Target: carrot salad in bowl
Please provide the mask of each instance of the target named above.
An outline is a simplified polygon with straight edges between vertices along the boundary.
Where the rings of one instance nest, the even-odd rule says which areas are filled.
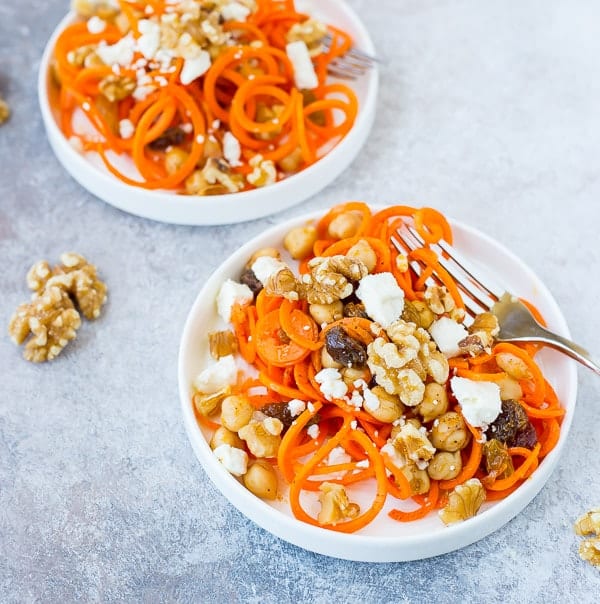
[[[327,71],[333,61],[347,52],[353,42],[347,33],[297,11],[292,0],[73,0],[74,20],[60,33],[54,48],[52,73],[59,90],[60,126],[66,138],[80,151],[96,151],[111,174],[129,185],[197,195],[217,195],[239,192],[269,185],[298,172],[318,161],[351,130],[358,112],[358,99],[350,86],[331,80]],[[119,155],[130,158],[138,175],[125,174],[115,160]]]
[[[208,333],[212,361],[194,380],[192,400],[198,422],[212,433],[210,445],[221,464],[260,498],[275,499],[285,491],[294,516],[307,523],[342,532],[356,532],[376,517],[387,501],[404,502],[387,513],[400,523],[416,520],[436,511],[446,525],[475,516],[483,502],[506,498],[528,478],[557,443],[564,409],[535,361],[536,345],[499,343],[497,318],[487,311],[468,322],[460,289],[440,264],[434,245],[441,238],[452,243],[452,229],[443,215],[432,209],[395,206],[374,212],[363,202],[350,202],[334,207],[317,221],[290,230],[280,248],[257,249],[237,278],[224,281],[217,295],[216,307],[227,328]],[[422,247],[403,254],[393,243],[394,233],[403,223],[414,227],[424,241]],[[372,498],[367,508],[353,501],[353,487],[372,484]],[[308,492],[318,496],[319,510],[307,510],[302,502]],[[422,268],[418,277],[413,267],[416,260]]]

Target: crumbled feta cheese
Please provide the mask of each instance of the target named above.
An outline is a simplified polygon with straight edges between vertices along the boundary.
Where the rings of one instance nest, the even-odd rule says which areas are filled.
[[[367,468],[370,466],[370,462],[369,459],[366,459],[356,462],[356,467],[359,468]]]
[[[320,433],[319,427],[317,424],[313,424],[307,428],[307,434],[308,434],[310,438],[315,439],[319,436],[319,431]]]
[[[340,399],[346,395],[348,388],[344,381],[342,380],[341,375],[337,369],[333,368],[327,368],[323,369],[315,375],[315,379],[320,386],[321,391],[327,400]]]
[[[221,464],[232,474],[236,476],[242,476],[247,472],[248,457],[247,453],[241,449],[232,446],[228,444],[223,444],[214,449],[214,454]]]
[[[122,139],[128,139],[132,137],[135,131],[135,127],[131,120],[125,118],[119,121],[119,133]]]
[[[205,369],[195,378],[194,383],[195,388],[200,392],[208,394],[216,392],[235,383],[237,378],[237,367],[233,355],[228,355],[219,359],[215,364],[211,365]]]
[[[138,29],[141,34],[137,41],[137,50],[147,59],[153,59],[159,49],[161,32],[159,24],[149,19],[143,19],[138,21]]]
[[[146,85],[144,86],[139,86],[133,91],[132,96],[135,100],[140,101],[145,100],[148,95],[152,93],[156,88],[152,85]]]
[[[92,34],[97,34],[101,33],[105,30],[106,26],[106,22],[98,16],[94,15],[89,19],[87,23],[87,27],[88,31]]]
[[[96,49],[96,53],[103,63],[109,65],[118,64],[125,67],[130,65],[134,57],[135,43],[133,36],[129,34],[113,45],[98,46]]]
[[[351,457],[348,455],[343,447],[338,446],[333,449],[329,454],[327,461],[327,465],[334,465],[348,463],[351,461]]]
[[[241,157],[241,146],[239,140],[229,131],[224,134],[223,141],[223,156],[232,167],[236,167],[241,165],[240,159]]]
[[[369,389],[365,389],[363,393],[364,402],[363,405],[365,409],[372,412],[377,411],[380,406],[380,402],[378,397]]]
[[[441,352],[448,358],[456,356],[460,353],[458,343],[469,335],[465,326],[448,317],[442,317],[432,323],[429,328],[429,332]]]
[[[306,404],[304,401],[297,399],[293,399],[288,402],[288,407],[291,417],[295,417],[301,414],[306,408]]]
[[[501,412],[501,407],[500,388],[496,383],[484,381],[476,381],[454,376],[451,380],[451,388],[453,393],[461,407],[462,414],[467,422],[472,426],[481,428],[485,430],[498,416]]]
[[[287,267],[287,265],[274,257],[268,256],[259,256],[254,262],[251,267],[251,269],[257,278],[261,283],[265,284],[272,275]]]
[[[312,402],[308,402],[307,405],[307,409],[308,409],[310,413],[314,413],[315,409],[314,404]]]
[[[237,2],[231,2],[220,9],[220,11],[222,16],[225,21],[245,21],[250,13],[251,12],[249,8]]]
[[[349,404],[357,408],[361,408],[363,404],[363,398],[359,392],[360,391],[354,390],[351,395],[350,399],[349,400]]]
[[[394,466],[398,468],[402,468],[406,465],[406,461],[400,452],[395,448],[391,442],[387,442],[380,450],[381,453],[387,455],[391,460]]]
[[[228,278],[222,285],[217,296],[216,301],[218,314],[222,317],[225,322],[229,323],[231,319],[231,312],[235,303],[243,304],[253,301],[253,293],[247,285],[236,282]]]
[[[313,89],[318,87],[318,78],[313,65],[308,48],[305,42],[301,41],[297,41],[286,44],[286,53],[293,67],[295,83],[298,89]]]
[[[180,80],[182,84],[187,85],[205,73],[211,67],[211,59],[209,53],[203,50],[199,54],[198,56],[194,58],[186,59],[180,74]]]
[[[404,293],[396,281],[392,273],[385,272],[365,276],[359,283],[356,294],[365,306],[365,310],[369,317],[380,324],[385,328],[400,317],[404,308]]]
[[[358,424],[356,420],[352,420],[351,425],[350,423],[351,429],[356,430],[358,426]]]

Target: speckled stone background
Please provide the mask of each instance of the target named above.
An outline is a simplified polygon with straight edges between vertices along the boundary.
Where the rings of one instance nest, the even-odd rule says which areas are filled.
[[[96,324],[84,323],[76,342],[55,363],[39,366],[27,364],[5,334],[0,340],[0,602],[128,601],[133,602],[374,602],[598,602],[600,572],[579,560],[572,523],[578,514],[600,501],[600,378],[581,369],[578,407],[564,457],[546,487],[523,513],[488,538],[457,552],[421,562],[379,565],[345,562],[308,553],[267,534],[238,513],[213,487],[196,460],[182,427],[176,381],[177,346],[185,318],[201,284],[231,251],[275,221],[349,198],[430,204],[491,234],[522,257],[546,282],[565,312],[574,338],[600,353],[600,167],[600,4],[595,0],[351,0],[372,34],[384,62],[377,120],[371,137],[360,158],[337,182],[301,206],[265,220],[219,228],[187,228],[160,224],[125,215],[89,195],[61,169],[46,140],[36,100],[36,71],[45,41],[66,10],[67,0],[3,0],[0,4],[0,89],[13,108],[13,118],[0,129],[0,255],[2,270],[0,322],[5,327],[14,308],[27,297],[23,274],[32,262],[43,257],[54,261],[63,250],[79,250],[97,263],[111,290],[105,315]]]

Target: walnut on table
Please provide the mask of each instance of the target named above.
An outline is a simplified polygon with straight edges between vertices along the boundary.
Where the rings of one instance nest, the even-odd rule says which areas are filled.
[[[574,527],[576,534],[583,536],[595,535],[594,537],[583,540],[579,545],[578,551],[581,558],[595,566],[600,567],[600,508],[596,508],[591,510],[577,519]]]
[[[41,295],[36,295],[31,303],[24,303],[18,307],[9,324],[9,333],[12,339],[17,345],[21,345],[28,337],[23,354],[26,360],[34,362],[42,362],[54,359],[70,341],[76,337],[76,330],[81,326],[81,319],[68,294],[59,287],[52,286],[45,289]]]
[[[31,362],[41,362],[54,359],[70,341],[76,337],[76,330],[81,326],[81,318],[74,302],[85,317],[91,320],[97,318],[107,297],[107,287],[97,276],[96,267],[88,262],[83,256],[73,253],[65,253],[61,255],[61,263],[53,268],[44,260],[35,263],[27,273],[26,280],[28,287],[34,292],[32,301],[19,306],[11,319],[9,326],[9,334],[17,345],[25,344],[24,357]]]

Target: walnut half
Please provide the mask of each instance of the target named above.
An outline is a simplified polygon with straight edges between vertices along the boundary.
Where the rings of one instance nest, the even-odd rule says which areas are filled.
[[[446,525],[458,522],[463,521],[476,515],[484,501],[486,496],[484,487],[478,479],[473,478],[456,487],[449,495],[447,505],[439,512],[439,516]]]

